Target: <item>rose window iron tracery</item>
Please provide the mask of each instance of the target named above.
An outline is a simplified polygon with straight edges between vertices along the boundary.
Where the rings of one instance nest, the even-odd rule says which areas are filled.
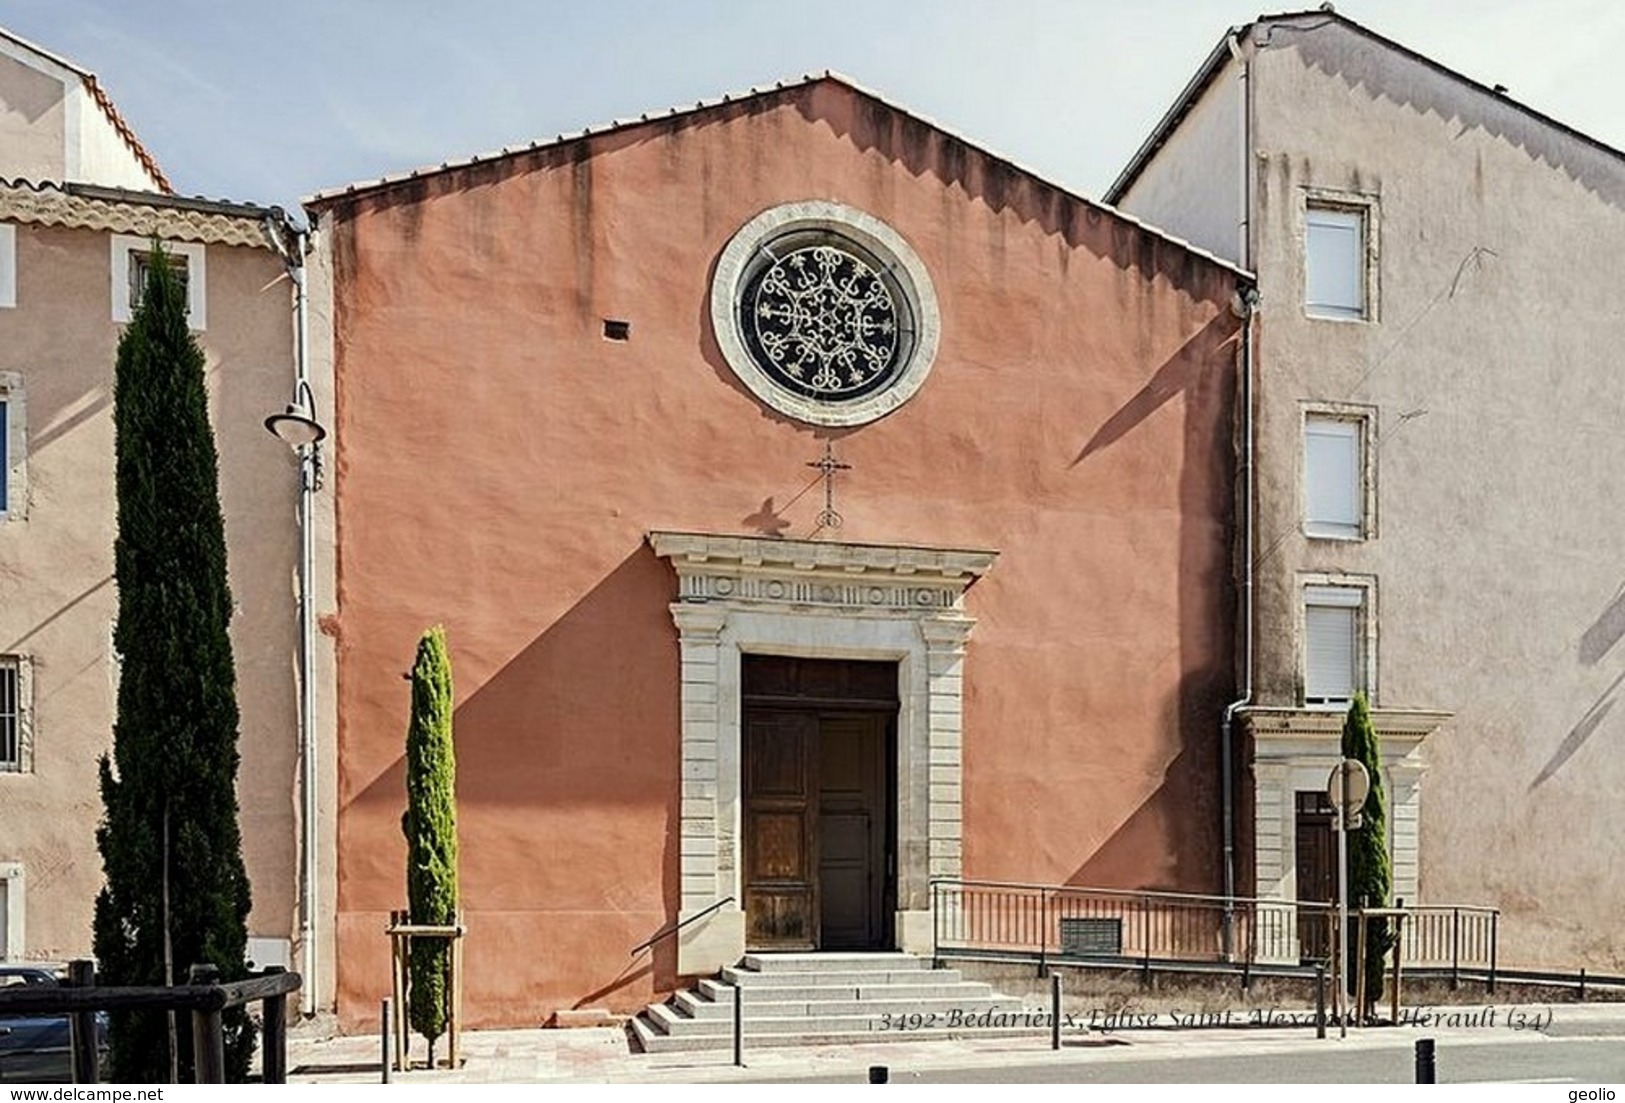
[[[810,397],[837,401],[862,397],[887,384],[897,364],[901,326],[897,301],[885,278],[861,256],[834,245],[826,243],[801,246],[769,257],[746,288],[741,305],[742,328],[753,358],[774,381],[793,392]]]

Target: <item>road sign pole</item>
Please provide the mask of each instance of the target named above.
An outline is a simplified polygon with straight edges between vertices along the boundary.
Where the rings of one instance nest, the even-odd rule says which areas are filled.
[[[1338,966],[1336,979],[1339,1009],[1340,1038],[1346,1038],[1349,1003],[1346,983],[1348,958],[1347,929],[1348,918],[1347,849],[1347,823],[1345,814],[1339,809],[1338,821]],[[1347,772],[1344,776],[1345,798],[1347,787]]]
[[[1344,758],[1334,767],[1328,779],[1326,795],[1336,808],[1338,847],[1338,909],[1336,988],[1339,1010],[1340,1037],[1346,1037],[1350,1008],[1348,942],[1348,830],[1360,824],[1358,808],[1362,807],[1369,792],[1370,778],[1365,766],[1356,759]]]

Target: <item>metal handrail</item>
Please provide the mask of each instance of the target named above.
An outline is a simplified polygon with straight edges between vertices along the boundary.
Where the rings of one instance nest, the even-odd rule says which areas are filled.
[[[1162,899],[1239,905],[1251,903],[1309,908],[1325,907],[1335,909],[1335,903],[1278,898],[1236,897],[1157,890],[1139,890],[1104,888],[1080,885],[1065,885],[944,878],[933,878],[930,884],[970,888],[1007,889],[1117,897],[1137,900]],[[1453,911],[1465,913],[1495,914],[1499,909],[1488,905],[1419,904],[1406,906],[1406,911]]]
[[[1052,961],[1088,959],[1130,961],[1148,975],[1156,961],[1227,962],[1249,972],[1254,967],[1325,956],[1324,941],[1335,933],[1336,905],[1325,902],[1068,885],[933,878],[931,885],[936,958],[993,950],[1032,957],[1043,972]],[[1481,968],[1487,961],[1492,977],[1497,965],[1496,927],[1499,910],[1482,905],[1401,905],[1405,915],[1416,921],[1405,925],[1405,957],[1417,966],[1440,964]],[[1070,919],[1116,920],[1116,945],[1085,951],[1066,945],[1065,922]],[[1239,946],[1231,934],[1238,922],[1242,932]]]
[[[701,911],[666,928],[631,950],[629,955],[634,957],[639,953],[651,947],[662,940],[675,934],[683,928],[734,901],[735,897],[731,895],[719,900]]]
[[[1323,902],[1300,901],[1270,898],[1231,897],[1156,890],[1137,890],[1102,888],[1080,885],[1066,885],[936,878],[930,884],[966,888],[1004,889],[1054,893],[1082,894],[1130,899],[1134,900],[1161,899],[1221,904],[1241,904],[1254,903],[1308,907],[1321,906]],[[1334,909],[1336,904],[1323,904]]]

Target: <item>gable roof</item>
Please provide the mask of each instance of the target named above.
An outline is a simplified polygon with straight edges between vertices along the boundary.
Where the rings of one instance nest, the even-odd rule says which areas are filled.
[[[338,200],[380,192],[410,182],[563,146],[578,141],[713,112],[727,105],[766,99],[822,82],[838,86],[935,131],[1080,204],[1085,205],[1252,282],[1254,274],[1236,264],[1108,204],[1092,199],[1053,181],[1013,159],[997,153],[930,118],[895,103],[846,76],[830,69],[760,87],[654,113],[645,113],[634,119],[618,120],[518,146],[504,147],[500,150],[321,191],[300,200],[306,208],[313,211]]]
[[[70,77],[78,79],[126,146],[162,192],[168,194],[174,192],[171,183],[154,157],[142,144],[100,84],[95,73],[0,26],[0,37],[31,54],[51,67],[65,71]]]
[[[1333,23],[1363,36],[1382,47],[1425,66],[1485,96],[1512,107],[1533,120],[1576,139],[1608,155],[1625,160],[1624,152],[1518,101],[1494,87],[1488,86],[1334,11],[1327,7],[1260,15],[1252,22],[1230,28],[1207,56],[1166,113],[1107,190],[1106,203],[1118,203],[1231,60],[1230,42],[1261,26],[1314,17],[1322,20],[1312,30]]]

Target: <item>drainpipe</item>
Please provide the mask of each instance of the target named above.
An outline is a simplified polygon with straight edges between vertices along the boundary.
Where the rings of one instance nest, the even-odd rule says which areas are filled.
[[[314,616],[314,496],[322,478],[319,445],[312,443],[300,447],[299,556],[299,749],[302,804],[300,850],[301,883],[300,930],[302,964],[301,1013],[307,1017],[315,1014],[318,958],[315,940],[318,883],[317,868],[318,847],[317,758],[315,751]],[[309,247],[309,232],[285,217],[279,227],[267,216],[268,228],[294,288],[296,336],[294,394],[308,394],[308,301],[305,260]],[[293,235],[291,253],[284,243],[283,232]]]
[[[1231,55],[1238,65],[1237,82],[1239,133],[1238,173],[1239,195],[1238,230],[1238,262],[1241,267],[1251,269],[1250,229],[1251,191],[1250,159],[1251,155],[1251,94],[1249,61],[1241,48],[1239,39],[1242,28],[1233,28],[1226,41]]]
[[[1237,293],[1236,304],[1244,320],[1241,355],[1243,447],[1238,490],[1242,501],[1242,575],[1239,609],[1242,622],[1242,685],[1239,697],[1225,707],[1221,725],[1221,789],[1222,851],[1225,905],[1225,949],[1228,956],[1232,948],[1236,886],[1233,775],[1233,731],[1235,714],[1252,703],[1254,638],[1253,594],[1254,588],[1254,449],[1253,384],[1254,339],[1258,294],[1253,287]]]
[[[1241,361],[1242,458],[1239,472],[1242,539],[1242,575],[1239,610],[1242,621],[1241,693],[1225,708],[1221,724],[1221,816],[1223,887],[1225,906],[1223,938],[1226,957],[1232,957],[1234,946],[1236,871],[1233,748],[1234,718],[1239,711],[1252,703],[1254,664],[1254,452],[1253,375],[1255,320],[1259,295],[1255,286],[1238,292],[1235,305],[1244,322]],[[1238,63],[1239,179],[1238,255],[1241,268],[1250,268],[1251,182],[1250,175],[1251,125],[1251,97],[1248,61],[1239,44],[1240,28],[1235,28],[1226,41],[1232,57]]]

